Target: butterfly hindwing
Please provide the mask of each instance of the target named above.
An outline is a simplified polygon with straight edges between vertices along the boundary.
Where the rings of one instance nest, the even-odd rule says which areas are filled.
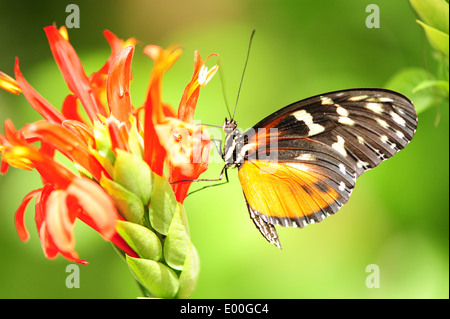
[[[417,126],[417,120],[415,110],[411,102],[404,96],[392,91],[380,89],[353,89],[323,94],[294,103],[276,112],[260,122],[251,130],[244,132],[246,159],[239,169],[239,176],[249,208],[250,215],[259,215],[266,223],[284,226],[301,227],[314,222],[319,222],[336,211],[348,201],[357,177],[369,169],[373,168],[402,149],[411,141]]]

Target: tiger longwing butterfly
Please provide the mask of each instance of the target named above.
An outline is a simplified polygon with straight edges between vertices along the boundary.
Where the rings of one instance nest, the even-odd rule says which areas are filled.
[[[309,224],[316,223],[337,212],[349,199],[357,178],[366,171],[375,167],[401,150],[412,140],[417,126],[416,112],[411,101],[399,93],[389,90],[364,88],[336,91],[311,97],[289,105],[272,114],[244,133],[239,132],[235,121],[226,119],[223,128],[226,134],[222,154],[225,165],[222,173],[229,168],[238,167],[239,177],[250,216],[259,231],[269,242],[282,248],[274,225],[289,227],[303,227]]]

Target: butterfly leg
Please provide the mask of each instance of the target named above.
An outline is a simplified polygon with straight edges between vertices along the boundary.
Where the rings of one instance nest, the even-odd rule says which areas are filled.
[[[212,143],[213,142],[216,149],[221,158],[223,158],[222,145],[222,139],[212,139]],[[219,141],[219,147],[218,145],[217,141],[218,143]]]
[[[172,182],[171,184],[183,182],[207,182],[222,181],[223,177],[224,175],[225,177],[225,181],[223,182],[205,186],[189,193],[188,194],[187,196],[207,188],[222,185],[228,183],[229,181],[227,170],[228,166],[224,166],[220,173],[219,177],[216,179],[207,179],[187,180],[183,180]]]

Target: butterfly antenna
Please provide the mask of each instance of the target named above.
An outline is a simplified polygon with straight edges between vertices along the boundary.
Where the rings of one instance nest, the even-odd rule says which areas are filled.
[[[203,124],[199,124],[197,125],[202,125],[207,126],[214,127],[222,129],[224,127],[217,125],[211,124],[207,124],[201,123]]]
[[[222,92],[225,104],[230,118],[231,118],[231,114],[228,102],[226,97],[225,82],[222,69],[221,63],[220,59],[218,62],[219,66],[219,74],[222,86]]]
[[[255,31],[255,29],[253,29],[251,34],[246,58],[244,67],[240,83],[237,95],[237,97],[234,109],[233,116],[232,115],[231,119],[234,119],[238,102],[241,89],[245,73],[247,65],[249,58],[252,41]]]

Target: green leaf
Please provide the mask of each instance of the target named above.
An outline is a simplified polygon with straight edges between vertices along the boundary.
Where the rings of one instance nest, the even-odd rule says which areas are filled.
[[[431,45],[437,50],[443,53],[444,55],[448,57],[449,55],[449,35],[420,21],[418,19],[417,21],[424,29],[428,39]]]
[[[137,195],[145,206],[149,203],[152,189],[152,173],[147,163],[140,158],[122,150],[116,149],[116,157],[113,176],[114,181],[118,183],[128,190]]]
[[[127,243],[141,258],[148,259],[156,261],[160,260],[162,256],[162,246],[158,236],[149,229],[141,225],[125,221],[117,221],[116,230],[120,235]]]
[[[127,220],[135,223],[143,225],[145,218],[144,216],[145,212],[144,206],[138,196],[127,190],[119,184],[103,176],[100,182],[102,187],[106,189],[114,201],[119,210],[120,214]]]
[[[410,0],[411,5],[418,14],[423,21],[430,26],[447,34],[449,33],[449,4],[444,0]]]
[[[398,92],[403,94],[411,100],[416,108],[416,112],[419,113],[434,105],[435,101],[435,96],[431,88],[420,90],[415,90],[421,83],[432,80],[432,78],[429,73],[425,70],[420,68],[407,68],[402,70],[393,76],[385,86],[387,88]]]
[[[126,259],[129,267],[135,277],[149,292],[154,297],[170,299],[175,297],[179,288],[179,281],[175,271],[163,264],[152,260],[136,258],[131,257],[127,255]]]
[[[171,267],[178,270],[182,270],[185,263],[186,255],[188,251],[190,245],[190,241],[188,225],[184,208],[182,204],[178,203],[178,208],[176,211],[169,228],[164,244],[164,258],[167,264]]]
[[[189,298],[193,293],[196,287],[198,279],[200,267],[199,257],[197,252],[195,248],[192,243],[191,244],[187,253],[185,263],[182,271],[179,277],[179,289],[176,298],[183,299]]]
[[[164,235],[167,235],[172,219],[177,208],[177,202],[175,196],[171,187],[166,178],[158,175],[154,173],[154,180],[152,193],[149,205],[149,220],[152,227],[158,232]]]
[[[438,80],[429,80],[421,83],[416,87],[413,90],[413,92],[418,92],[418,91],[432,87],[438,87],[448,94],[449,92],[449,83],[448,81]]]

